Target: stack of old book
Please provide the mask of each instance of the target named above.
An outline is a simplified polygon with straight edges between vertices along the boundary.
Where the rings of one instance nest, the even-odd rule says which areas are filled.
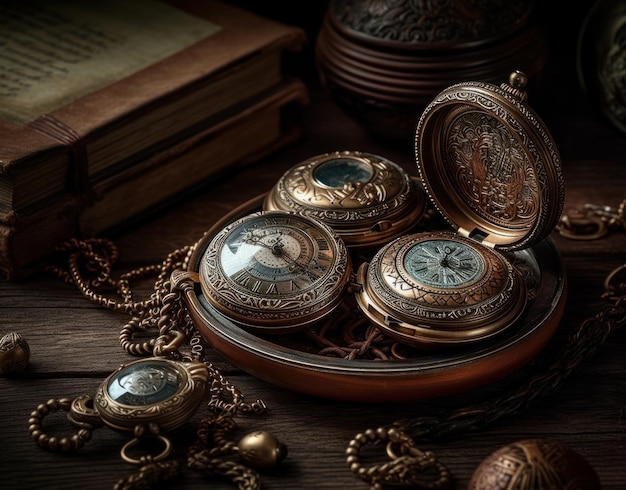
[[[0,4],[0,154],[0,276],[14,280],[35,269],[59,243],[73,237],[98,235],[131,220],[240,165],[252,163],[298,137],[301,129],[293,110],[307,103],[307,88],[300,80],[287,77],[283,65],[286,51],[299,52],[306,38],[301,29],[266,19],[226,3],[182,1],[166,3],[156,0],[89,2],[19,1]]]

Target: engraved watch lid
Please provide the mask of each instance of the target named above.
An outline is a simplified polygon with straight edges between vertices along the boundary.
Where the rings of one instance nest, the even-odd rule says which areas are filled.
[[[564,199],[564,185],[558,149],[549,132],[539,117],[525,103],[527,77],[517,70],[509,76],[509,82],[496,86],[488,83],[474,82],[459,83],[446,88],[426,107],[418,123],[415,139],[415,152],[418,169],[427,192],[436,207],[461,235],[475,238],[487,245],[509,251],[527,248],[545,238],[555,227],[562,211]]]
[[[349,247],[379,245],[406,232],[420,220],[426,209],[426,197],[421,187],[397,164],[380,156],[358,151],[336,151],[315,156],[301,162],[284,173],[267,196],[263,205],[265,210],[294,211],[314,218],[329,225]]]

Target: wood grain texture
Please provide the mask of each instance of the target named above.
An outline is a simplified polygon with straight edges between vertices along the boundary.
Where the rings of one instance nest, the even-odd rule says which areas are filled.
[[[31,347],[31,364],[21,376],[0,377],[0,486],[7,489],[64,488],[106,489],[133,470],[119,459],[118,451],[126,438],[107,429],[96,430],[93,440],[74,456],[51,454],[39,449],[29,437],[26,424],[30,411],[49,398],[93,393],[101,381],[121,363],[130,360],[118,345],[117,337],[125,317],[92,304],[71,287],[43,273],[18,283],[0,282],[0,333],[16,330],[26,337]],[[626,367],[623,356],[626,346],[626,330],[613,332],[594,358],[582,365],[552,394],[534,401],[525,413],[498,421],[477,432],[423,444],[422,448],[434,450],[455,476],[456,488],[465,489],[472,473],[483,458],[502,446],[527,437],[554,438],[584,456],[597,472],[605,490],[626,489]],[[468,394],[437,400],[397,404],[363,404],[316,399],[283,390],[245,374],[212,352],[212,358],[225,375],[245,393],[247,399],[262,398],[270,408],[265,415],[240,419],[241,434],[254,429],[268,429],[290,448],[285,464],[262,477],[266,489],[364,489],[368,486],[354,477],[346,466],[344,453],[350,439],[358,432],[402,418],[439,414],[503,392],[508,380]],[[160,261],[171,251],[196,241],[208,227],[234,207],[267,190],[286,169],[301,160],[326,151],[357,149],[387,156],[414,174],[411,144],[375,140],[338,109],[322,91],[314,88],[305,119],[305,139],[255,166],[223,179],[112,237],[120,249],[119,271]],[[570,107],[556,97],[546,119],[561,151],[566,177],[566,207],[591,202],[614,205],[626,197],[626,137],[618,133],[587,104]],[[599,299],[605,274],[626,260],[626,230],[593,242],[578,242],[552,236],[563,257],[568,276],[569,292],[565,315],[554,343],[541,355],[547,363],[565,334],[602,305]],[[190,471],[167,488],[235,488],[223,480],[209,481]],[[173,433],[177,454],[194,439],[194,428],[201,414]],[[50,417],[50,431],[69,432],[61,417]],[[150,285],[141,283],[138,291],[147,294]]]

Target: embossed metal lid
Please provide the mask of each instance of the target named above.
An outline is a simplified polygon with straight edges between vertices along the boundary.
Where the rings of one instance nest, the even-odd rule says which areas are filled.
[[[406,232],[418,222],[426,210],[426,197],[421,187],[397,164],[379,156],[359,151],[336,151],[315,156],[297,164],[284,173],[267,196],[263,206],[265,210],[295,211],[317,219],[329,225],[348,246],[366,246],[379,245]]]
[[[509,251],[527,248],[545,238],[555,227],[562,211],[564,199],[564,186],[559,153],[552,137],[540,118],[525,103],[527,77],[517,70],[509,76],[509,82],[496,86],[488,83],[468,82],[453,85],[443,90],[424,110],[418,123],[415,138],[415,154],[419,172],[429,196],[439,211],[462,235],[477,239],[486,245]]]

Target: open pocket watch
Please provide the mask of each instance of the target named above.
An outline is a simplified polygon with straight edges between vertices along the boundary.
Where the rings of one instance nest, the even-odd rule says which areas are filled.
[[[364,313],[377,325],[399,341],[421,346],[455,345],[481,340],[497,334],[515,323],[525,309],[527,293],[522,275],[504,253],[526,248],[543,239],[554,229],[560,216],[564,199],[559,155],[551,138],[536,115],[524,105],[526,78],[521,72],[514,72],[510,78],[510,84],[500,88],[478,83],[457,84],[443,91],[423,112],[416,130],[416,158],[422,182],[435,206],[457,232],[417,234],[394,240],[379,251],[369,263],[361,266],[358,273],[359,292],[356,297]]]
[[[535,356],[555,330],[563,310],[566,287],[559,256],[548,237],[558,222],[564,202],[564,186],[557,147],[539,117],[525,104],[526,75],[517,71],[501,86],[478,82],[457,83],[442,91],[425,109],[417,123],[415,153],[420,180],[410,178],[399,166],[381,157],[361,152],[334,152],[310,158],[287,171],[270,192],[242,206],[211,228],[197,245],[190,261],[190,271],[198,271],[199,293],[189,300],[190,311],[202,334],[231,360],[264,378],[281,383],[280,369],[327,371],[319,380],[341,383],[342,375],[364,368],[357,363],[341,367],[299,354],[258,335],[292,332],[321,321],[350,295],[356,300],[359,314],[398,343],[430,353],[427,362],[456,376],[464,366],[473,380],[494,378],[485,371],[509,372]],[[372,399],[363,393],[373,380],[389,392],[389,379],[376,368],[346,397]],[[447,223],[446,229],[432,229],[421,222],[428,198]],[[401,383],[393,394],[400,398],[412,397]],[[548,294],[539,304],[529,305],[528,297]],[[410,373],[401,379],[413,387]],[[480,367],[472,371],[466,368],[472,363]],[[363,260],[362,250],[372,251]],[[488,365],[496,357],[499,363]]]

